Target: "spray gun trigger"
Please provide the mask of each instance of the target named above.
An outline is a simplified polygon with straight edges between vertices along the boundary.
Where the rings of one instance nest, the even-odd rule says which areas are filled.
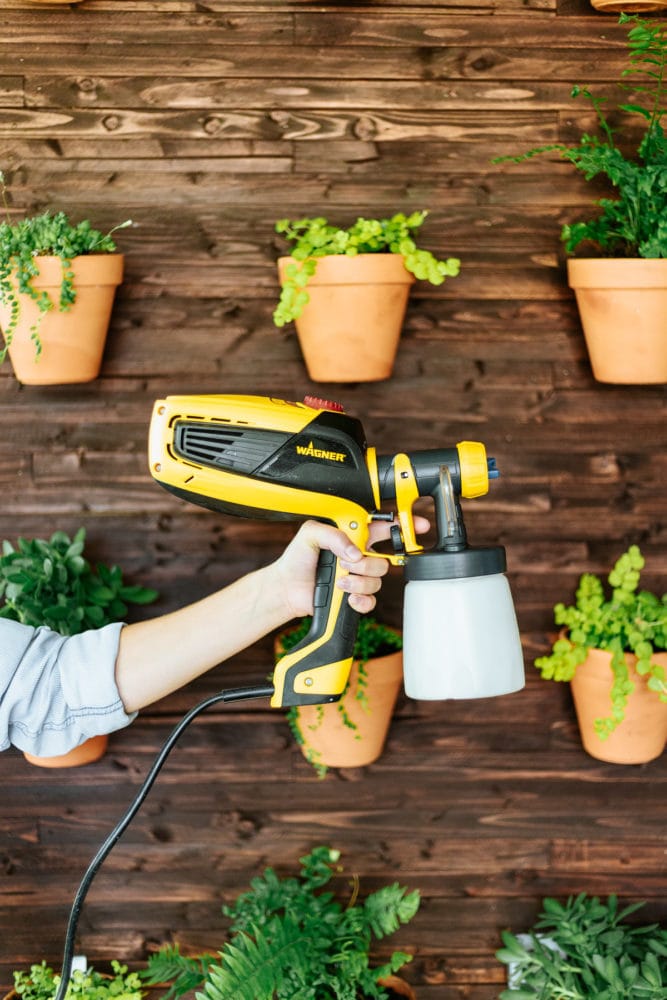
[[[393,466],[394,472],[394,485],[397,504],[398,519],[404,543],[404,551],[411,553],[423,552],[423,547],[416,540],[412,511],[413,504],[419,499],[419,491],[414,470],[407,454],[399,453],[394,456]]]

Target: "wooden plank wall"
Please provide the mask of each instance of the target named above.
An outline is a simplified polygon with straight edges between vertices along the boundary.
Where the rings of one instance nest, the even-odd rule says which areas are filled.
[[[593,122],[586,106],[569,99],[571,83],[589,83],[609,96],[623,62],[625,30],[581,0],[376,0],[317,4],[302,0],[93,0],[62,6],[3,0],[0,16],[0,156],[12,216],[50,207],[108,228],[130,217],[135,224],[118,235],[126,262],[100,380],[82,387],[29,388],[17,385],[8,362],[1,368],[0,539],[87,527],[91,557],[119,562],[131,577],[162,591],[156,614],[203,594],[278,554],[292,530],[219,517],[179,503],[150,482],[144,456],[152,400],[169,392],[248,392],[300,399],[308,391],[338,399],[364,421],[369,441],[382,452],[450,445],[465,437],[483,440],[503,472],[491,495],[465,507],[472,542],[506,544],[529,672],[528,689],[515,700],[454,706],[401,704],[386,755],[372,768],[316,781],[291,744],[281,717],[262,709],[232,709],[198,724],[103,873],[82,919],[81,946],[94,959],[118,955],[136,963],[171,933],[190,948],[215,947],[221,924],[218,907],[267,862],[286,866],[318,840],[337,843],[369,887],[396,877],[423,890],[425,907],[400,942],[418,952],[410,974],[422,1000],[490,1000],[503,978],[492,957],[502,925],[525,926],[544,895],[586,890],[649,899],[649,915],[665,919],[665,761],[639,769],[598,765],[580,751],[568,691],[535,682],[529,664],[545,647],[554,601],[570,597],[582,570],[604,571],[629,542],[639,542],[649,561],[645,583],[658,590],[667,570],[665,507],[665,387],[604,387],[592,378],[557,236],[562,223],[588,210],[592,191],[561,162],[547,159],[508,169],[490,160],[542,142],[573,139]],[[373,385],[313,385],[307,378],[293,331],[273,328],[277,217],[323,214],[336,221],[428,208],[423,241],[435,253],[461,257],[461,276],[438,289],[419,284],[413,292],[393,379]],[[263,678],[270,668],[270,640],[155,708],[113,739],[113,752],[100,764],[75,774],[42,774],[11,750],[2,758],[0,969],[7,985],[11,968],[42,957],[58,962],[66,912],[84,861],[111,828],[169,729],[194,699],[232,681]],[[401,576],[393,573],[382,593],[382,616],[400,622]]]

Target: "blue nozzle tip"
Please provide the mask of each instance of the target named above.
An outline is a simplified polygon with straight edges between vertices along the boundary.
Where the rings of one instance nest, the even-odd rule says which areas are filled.
[[[487,467],[489,479],[496,479],[500,477],[500,472],[496,465],[496,459],[492,457],[487,458]]]

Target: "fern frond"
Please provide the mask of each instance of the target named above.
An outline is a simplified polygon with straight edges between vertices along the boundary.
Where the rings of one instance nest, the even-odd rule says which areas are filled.
[[[172,946],[166,946],[156,953],[149,957],[147,969],[140,972],[141,979],[148,985],[160,985],[168,982],[171,983],[169,990],[162,996],[161,1000],[171,1000],[200,987],[205,980],[208,968],[216,959],[215,955],[205,954],[198,957],[188,957],[181,954],[179,946],[176,944]]]
[[[282,919],[274,918],[260,931],[256,928],[254,934],[239,932],[232,941],[227,942],[224,949],[220,954],[220,960],[209,967],[204,992],[197,994],[197,1000],[272,1000],[276,997],[288,996],[281,991],[288,981],[292,981],[292,992],[288,995],[294,997],[299,995],[294,988],[297,984],[299,988],[307,986],[309,973],[312,968],[312,941],[308,940],[295,920],[286,915]],[[304,1000],[308,993],[303,993]]]
[[[364,904],[364,912],[370,928],[372,932],[378,939],[395,932],[401,924],[407,923],[417,912],[420,902],[420,896],[417,889],[409,893],[397,883],[379,890],[368,896]]]

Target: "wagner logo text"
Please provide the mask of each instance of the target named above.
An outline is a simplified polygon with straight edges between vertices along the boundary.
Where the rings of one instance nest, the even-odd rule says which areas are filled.
[[[318,448],[315,448],[312,441],[307,446],[299,445],[296,446],[297,454],[322,460],[327,460],[341,463],[346,461],[346,457],[345,453],[341,453]]]

